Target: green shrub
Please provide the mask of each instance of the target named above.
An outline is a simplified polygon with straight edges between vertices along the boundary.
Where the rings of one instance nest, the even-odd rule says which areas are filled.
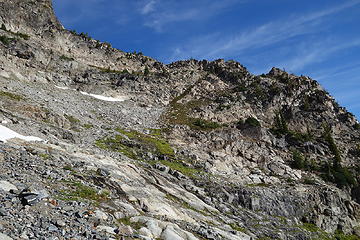
[[[215,129],[221,127],[221,125],[220,124],[215,122],[209,121],[202,119],[194,119],[192,123],[193,127],[202,130],[210,130]]]
[[[247,90],[246,86],[244,84],[240,84],[234,88],[233,89],[234,92],[243,92]]]
[[[14,35],[24,39],[25,40],[29,40],[30,38],[30,36],[26,34],[17,32],[18,33],[13,33]]]
[[[304,184],[311,185],[313,185],[317,182],[313,179],[309,178],[304,178],[303,181]]]
[[[306,95],[304,98],[302,107],[304,111],[308,111],[311,110],[310,101],[309,96]]]
[[[357,144],[357,145],[353,151],[354,155],[358,157],[360,157],[360,144]]]
[[[60,60],[70,61],[74,61],[74,58],[65,56],[66,55],[62,55],[61,57],[60,55]]]
[[[327,143],[330,150],[334,156],[333,164],[333,168],[337,168],[341,166],[341,157],[340,152],[332,136],[331,132],[331,128],[329,125],[325,125],[324,128],[324,133],[323,135],[324,139]]]
[[[289,133],[289,131],[287,123],[285,118],[282,112],[280,111],[276,113],[274,119],[274,127],[271,129],[274,134],[278,136],[285,135]]]
[[[309,133],[305,133],[299,132],[288,130],[286,134],[286,138],[287,142],[295,144],[304,143],[312,140],[313,137]]]
[[[293,158],[291,163],[291,167],[295,168],[296,169],[305,169],[306,165],[306,161],[302,154],[298,151],[294,150],[296,151],[293,151],[292,158]]]
[[[255,118],[253,117],[249,117],[245,120],[245,124],[252,127],[261,127],[261,126],[260,122]]]
[[[351,186],[356,185],[356,181],[353,175],[347,168],[341,167],[337,169],[334,169],[333,171],[334,183],[340,188],[342,188],[346,186]]]
[[[146,76],[150,74],[149,68],[147,67],[145,67],[144,74]]]
[[[1,42],[5,45],[9,45],[14,39],[15,38],[10,38],[4,35],[1,35],[0,38],[0,42]]]

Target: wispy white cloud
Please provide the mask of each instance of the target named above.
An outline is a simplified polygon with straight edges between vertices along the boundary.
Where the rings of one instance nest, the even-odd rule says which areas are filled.
[[[347,42],[342,40],[331,40],[325,41],[327,40],[322,39],[322,41],[313,43],[301,44],[296,55],[288,60],[281,63],[277,63],[276,65],[284,68],[290,71],[294,72],[302,70],[308,65],[314,63],[318,63],[323,61],[334,54],[347,49],[360,46],[360,39],[351,40]]]
[[[215,33],[193,39],[185,45],[176,47],[170,60],[181,59],[190,57],[203,58],[208,59],[234,57],[239,55],[245,51],[252,49],[257,49],[275,44],[297,36],[318,32],[321,24],[324,18],[356,5],[360,4],[360,0],[353,0],[327,9],[314,12],[306,15],[289,17],[289,19],[284,19],[267,23],[250,30],[241,32],[237,34],[226,37],[223,33]],[[314,58],[310,54],[307,61],[309,61]]]
[[[153,0],[149,0],[151,1],[145,2],[145,3],[140,10],[141,14],[145,15],[150,13],[154,11],[155,11],[155,6],[157,2],[158,1]]]
[[[322,69],[313,73],[313,75],[314,79],[319,80],[324,80],[332,78],[350,78],[359,77],[360,67],[360,61],[354,61],[356,62],[352,62],[345,64],[345,63],[339,66],[331,68],[332,69]],[[347,86],[351,86],[354,85],[354,82],[348,83],[350,82],[342,82],[348,84]],[[356,81],[355,83],[360,86],[360,81]],[[335,81],[332,85],[338,85]]]
[[[226,0],[218,1],[206,0],[190,1],[186,0],[182,1],[168,0],[156,0],[158,1],[153,0],[145,4],[142,8],[142,13],[147,16],[144,25],[153,29],[159,32],[163,31],[165,26],[176,22],[205,20],[216,15],[220,13],[225,9],[236,4],[240,4],[245,2],[248,0]],[[154,7],[155,3],[158,7],[155,9]]]

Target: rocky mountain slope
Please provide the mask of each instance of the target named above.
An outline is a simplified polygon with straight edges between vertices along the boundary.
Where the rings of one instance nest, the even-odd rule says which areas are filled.
[[[234,61],[181,61],[166,65],[139,53],[126,53],[93,39],[86,34],[65,30],[55,17],[50,0],[2,0],[0,4],[0,167],[0,239],[153,239],[176,240],[215,239],[243,240],[260,239],[360,239],[359,216],[360,190],[359,185],[360,125],[353,115],[340,106],[316,81],[308,77],[294,76],[274,67],[268,74],[257,76],[248,72],[245,67]]]

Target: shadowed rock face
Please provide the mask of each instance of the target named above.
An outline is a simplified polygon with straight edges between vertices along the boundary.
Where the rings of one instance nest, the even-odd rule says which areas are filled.
[[[210,61],[186,60],[166,65],[141,54],[127,53],[93,39],[86,34],[77,34],[63,29],[53,12],[51,1],[0,1],[0,81],[0,125],[16,136],[29,136],[44,140],[40,142],[26,142],[1,136],[6,142],[0,144],[0,192],[1,238],[43,239],[47,238],[68,239],[185,239],[247,239],[359,239],[359,187],[360,125],[354,116],[341,106],[313,79],[303,76],[296,76],[276,68],[260,76],[252,75],[240,62],[220,60]]]

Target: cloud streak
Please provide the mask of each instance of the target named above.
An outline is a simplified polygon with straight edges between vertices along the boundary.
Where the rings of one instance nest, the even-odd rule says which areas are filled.
[[[157,2],[154,0],[150,0],[152,1],[149,1],[142,7],[140,12],[142,13],[140,14],[146,15],[154,11],[155,11],[155,6]]]
[[[148,27],[153,29],[158,32],[162,32],[167,25],[178,22],[191,21],[203,21],[207,19],[215,16],[220,13],[225,9],[236,4],[240,4],[245,2],[248,0],[226,0],[218,1],[204,0],[192,1],[186,0],[182,1],[168,0],[159,0],[156,2],[153,0],[143,6],[142,11],[143,15],[147,15],[144,25]],[[158,5],[157,9],[153,8],[156,3]]]
[[[224,37],[222,33],[214,33],[210,35],[196,38],[192,40],[184,46],[176,47],[170,60],[187,58],[190,57],[210,59],[219,58],[233,57],[251,49],[257,49],[275,44],[301,35],[313,33],[319,31],[318,27],[322,22],[323,18],[339,12],[343,10],[354,6],[360,3],[360,1],[350,1],[334,7],[304,15],[267,23],[248,31],[238,33],[238,34],[228,37]],[[309,59],[313,58],[309,54]]]
[[[309,44],[303,44],[300,48],[299,52],[296,56],[289,60],[285,62],[276,64],[282,68],[283,67],[291,71],[298,71],[303,70],[304,67],[312,63],[316,63],[321,62],[326,59],[330,56],[340,51],[351,48],[360,46],[360,39],[356,39],[348,42],[345,42],[341,40],[335,41],[325,41],[317,42],[313,45]]]

